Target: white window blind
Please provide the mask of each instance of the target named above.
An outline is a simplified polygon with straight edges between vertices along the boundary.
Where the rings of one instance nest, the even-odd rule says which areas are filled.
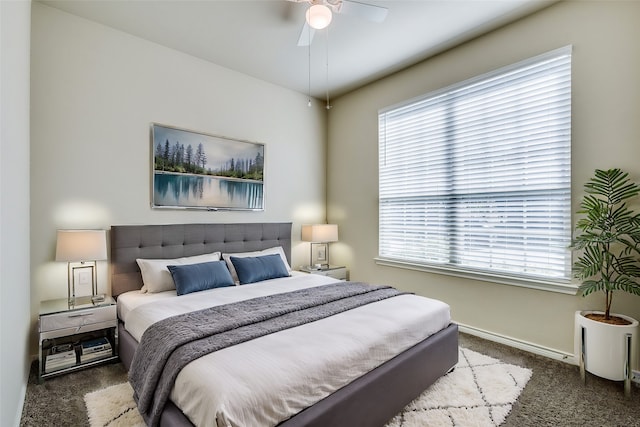
[[[379,259],[451,269],[555,281],[568,281],[571,273],[571,254],[568,248],[571,237],[570,150],[571,108],[571,46],[559,49],[384,110],[379,112]]]

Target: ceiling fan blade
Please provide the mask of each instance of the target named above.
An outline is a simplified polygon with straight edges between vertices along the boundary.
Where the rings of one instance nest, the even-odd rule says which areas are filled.
[[[338,13],[355,16],[371,21],[380,23],[384,21],[388,13],[388,9],[387,8],[359,2],[350,0],[342,0],[342,3]]]
[[[311,28],[306,21],[305,22],[300,33],[300,35],[298,41],[297,46],[309,46],[312,42],[315,31],[315,29]]]

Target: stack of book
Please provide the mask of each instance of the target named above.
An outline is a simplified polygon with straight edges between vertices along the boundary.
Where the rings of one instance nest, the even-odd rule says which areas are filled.
[[[71,349],[69,350],[50,354],[46,357],[45,364],[45,373],[47,373],[62,369],[76,365],[76,355],[75,350]]]
[[[82,363],[104,358],[112,356],[112,347],[109,341],[105,336],[100,338],[94,339],[82,342],[80,348],[80,362]]]

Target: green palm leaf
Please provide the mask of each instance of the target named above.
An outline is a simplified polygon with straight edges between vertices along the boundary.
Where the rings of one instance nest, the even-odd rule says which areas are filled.
[[[600,195],[608,198],[611,204],[616,204],[624,200],[637,196],[640,192],[640,187],[636,184],[629,181],[628,173],[624,172],[619,169],[600,170],[596,169],[595,173],[595,177],[585,184],[585,189],[587,193]]]

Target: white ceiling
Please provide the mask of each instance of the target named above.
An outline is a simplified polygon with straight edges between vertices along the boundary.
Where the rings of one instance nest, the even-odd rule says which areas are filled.
[[[364,2],[388,8],[388,15],[384,23],[374,23],[355,16],[336,14],[327,30],[316,31],[311,48],[296,46],[304,20],[307,3],[295,3],[285,0],[74,0],[38,0],[42,3],[174,49],[274,84],[323,99],[328,95],[333,98],[413,64],[464,41],[547,6],[556,0],[358,0]]]

